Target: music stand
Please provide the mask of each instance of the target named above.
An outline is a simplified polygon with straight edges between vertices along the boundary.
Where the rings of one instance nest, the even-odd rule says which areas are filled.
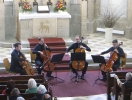
[[[81,61],[85,61],[85,53],[71,53],[71,61],[78,61],[76,62]],[[79,67],[79,63],[78,63],[76,71],[77,73],[77,78],[75,75],[72,79],[71,77],[71,81],[73,78],[76,78],[75,82],[78,83],[79,81],[79,77],[81,77],[78,73]],[[84,80],[86,81],[85,78]],[[84,64],[84,66],[85,66],[85,65]]]
[[[60,61],[62,61],[64,54],[64,53],[60,54],[53,55],[50,62],[53,62],[55,64],[59,62]],[[56,78],[56,82],[57,80],[57,78],[63,81],[64,81],[64,80],[58,77],[57,76],[57,69],[56,72],[56,77],[53,78]],[[56,69],[56,66],[55,67]]]
[[[94,63],[96,63],[106,64],[106,62],[103,56],[95,55],[91,55]],[[100,68],[99,67],[99,72],[98,77],[95,81],[95,83],[92,85],[95,86],[93,85],[97,83],[96,82],[101,79],[99,77],[100,72]],[[99,64],[99,65],[100,65],[101,64]]]

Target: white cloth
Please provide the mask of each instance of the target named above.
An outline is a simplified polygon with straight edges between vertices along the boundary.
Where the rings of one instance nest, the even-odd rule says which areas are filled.
[[[59,12],[54,13],[56,12],[52,12],[48,13],[28,13],[30,14],[26,13],[28,14],[24,13],[26,14],[20,13],[19,14],[19,20],[24,19],[28,19],[41,18],[71,18],[71,15],[67,12],[57,13]]]

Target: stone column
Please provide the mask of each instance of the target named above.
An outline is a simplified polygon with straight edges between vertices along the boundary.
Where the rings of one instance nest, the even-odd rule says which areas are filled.
[[[0,3],[0,15],[1,13],[0,18],[0,40],[5,40],[5,21],[4,23],[5,19],[4,9],[4,5],[3,0],[1,0]]]
[[[131,39],[132,39],[132,9],[131,4],[132,6],[132,0],[127,0],[127,13],[126,11],[127,15],[127,24],[125,30],[125,37]]]
[[[16,21],[16,11],[14,10],[15,4],[14,6],[14,1],[12,0],[8,1],[8,0],[7,1],[5,0],[4,5],[5,3],[5,8],[4,6],[5,10],[5,29],[6,27],[5,32],[5,38],[7,39],[12,38],[10,39],[15,38],[16,32],[16,25],[17,27],[16,23],[17,19]]]
[[[83,0],[81,4],[81,36],[86,37],[87,35],[87,1]]]
[[[71,0],[70,3],[70,12],[71,16],[70,23],[70,37],[75,37],[75,35],[81,35],[81,2],[83,1],[79,0]]]
[[[88,9],[87,7],[88,11],[88,33],[94,33],[95,29],[95,25],[94,27],[95,21],[95,0],[88,0]]]

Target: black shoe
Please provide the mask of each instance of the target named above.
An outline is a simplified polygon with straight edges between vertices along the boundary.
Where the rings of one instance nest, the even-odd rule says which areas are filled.
[[[81,75],[81,79],[84,80],[84,75]]]

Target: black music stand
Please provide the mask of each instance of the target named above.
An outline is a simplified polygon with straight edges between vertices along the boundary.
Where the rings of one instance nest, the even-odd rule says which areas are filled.
[[[76,85],[79,81],[80,76],[81,77],[78,73],[79,67],[79,62],[78,61],[85,61],[85,53],[71,53],[71,61],[77,61],[78,62],[77,69],[76,70],[77,74],[77,78],[75,75],[72,79],[71,77],[71,81],[73,78],[76,78],[75,83],[76,81]],[[85,78],[84,80],[86,81]],[[85,65],[84,64],[84,66],[85,66]]]
[[[64,54],[64,53],[60,54],[53,55],[50,62],[53,62],[55,64],[61,61],[62,61]],[[64,81],[64,80],[58,77],[57,76],[57,69],[56,72],[56,77],[55,75],[54,79],[55,77],[57,82],[57,78],[63,81]],[[55,67],[56,69],[56,66]]]
[[[106,62],[103,56],[95,55],[91,55],[94,63],[101,63],[98,65],[102,64],[106,64]],[[100,72],[100,68],[99,67],[99,72],[98,77],[95,81],[95,83],[92,85],[95,86],[93,85],[97,83],[96,82],[101,79],[99,77]]]

